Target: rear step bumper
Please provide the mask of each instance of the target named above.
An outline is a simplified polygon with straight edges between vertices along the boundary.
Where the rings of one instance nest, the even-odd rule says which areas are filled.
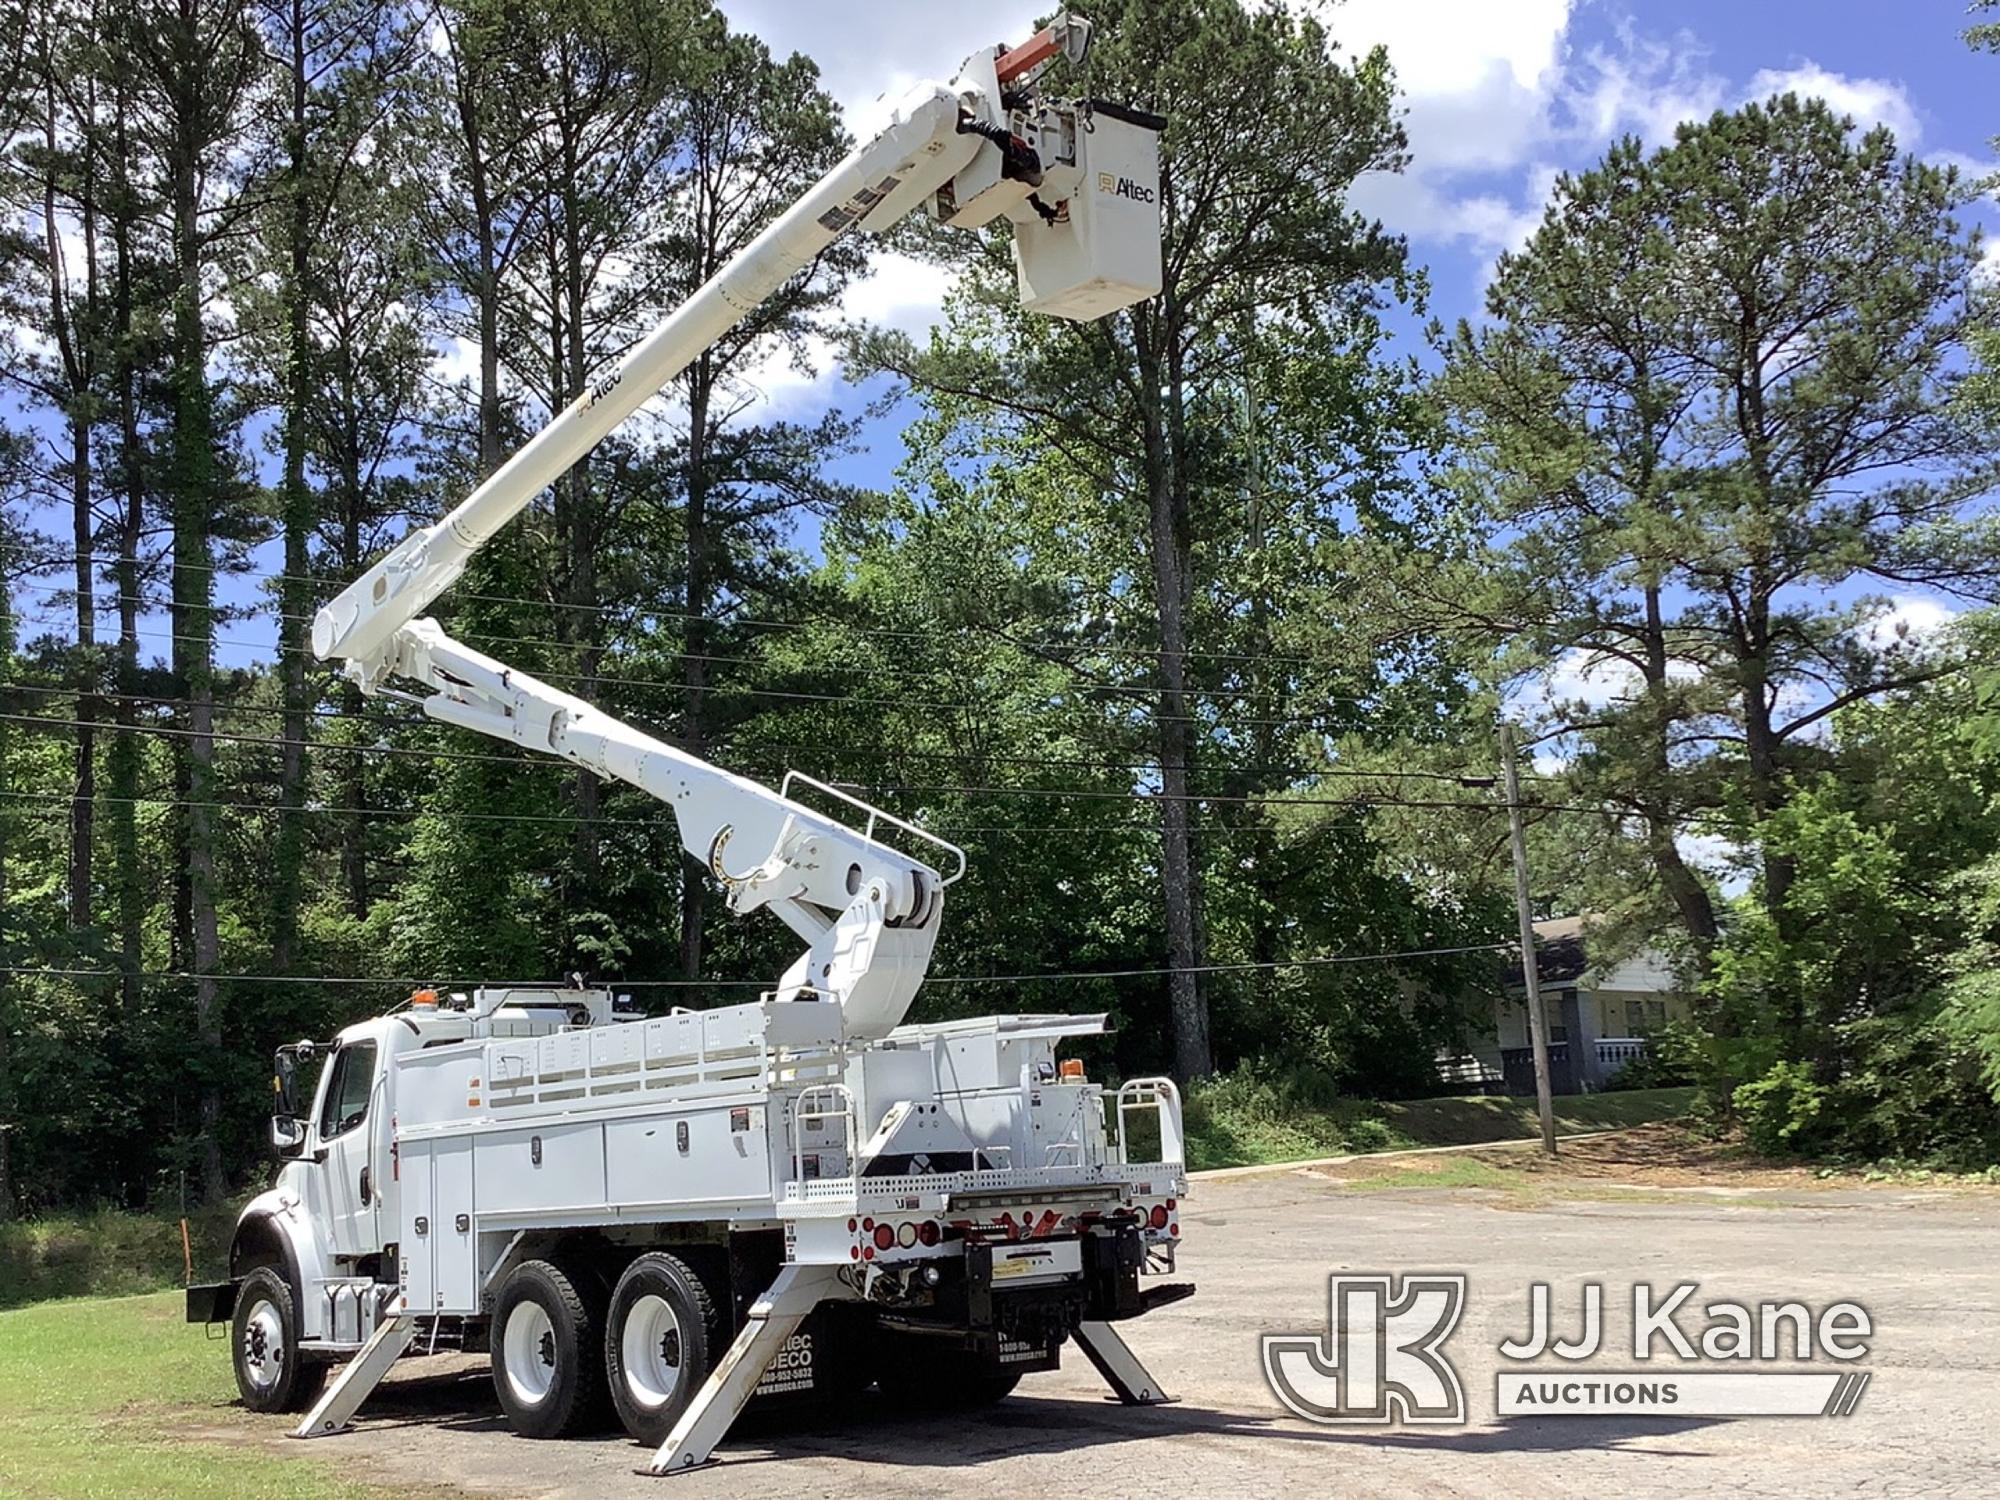
[[[1195,1284],[1183,1282],[1143,1286],[1140,1290],[1140,1306],[1135,1316],[1144,1314],[1165,1306],[1190,1298],[1196,1293]]]

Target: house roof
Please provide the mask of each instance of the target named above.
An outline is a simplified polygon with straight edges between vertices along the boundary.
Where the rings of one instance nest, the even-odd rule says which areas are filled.
[[[1584,933],[1589,917],[1584,914],[1540,921],[1534,924],[1537,941],[1537,975],[1541,984],[1566,983],[1578,979],[1588,970],[1589,964],[1585,950]],[[1505,982],[1509,987],[1522,985],[1524,981],[1523,967],[1518,958],[1508,964],[1505,973]]]

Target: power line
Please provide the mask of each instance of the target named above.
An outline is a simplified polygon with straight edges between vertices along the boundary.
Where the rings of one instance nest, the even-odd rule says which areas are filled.
[[[1060,982],[1161,977],[1184,973],[1194,974],[1305,969],[1515,951],[1519,944],[1502,941],[1369,954],[1312,956],[1298,959],[1108,970],[1047,971],[989,975],[945,975],[925,978],[925,985]],[[486,980],[404,976],[377,977],[232,973],[203,973],[186,970],[133,970],[15,965],[0,967],[0,973],[23,977],[85,977],[111,979],[236,982],[279,984],[394,987],[426,985],[444,987],[490,983]],[[773,988],[771,981],[711,979],[606,979],[599,984],[610,989],[673,988],[678,989]],[[516,981],[508,987],[562,990],[570,988],[567,981]]]
[[[1372,806],[1432,807],[1477,812],[1497,811],[1497,806],[1484,803],[1398,799],[1365,793],[1353,798],[1319,798],[1289,794],[1168,793],[1095,789],[932,785],[899,785],[846,781],[841,784],[876,795],[1021,797],[1127,801],[1139,803],[1180,802],[1254,806],[1310,806],[1354,809]],[[205,738],[277,749],[292,745],[367,754],[398,754],[437,759],[470,760],[536,767],[564,768],[566,762],[449,751],[432,751],[246,735],[210,729]],[[103,721],[90,722],[38,715],[0,713],[0,721],[38,728],[99,728],[185,738],[200,737],[195,730],[163,725],[120,725]],[[1529,804],[1534,810],[1604,811],[1549,803]]]
[[[1188,659],[1231,660],[1274,664],[1315,665],[1314,657],[1238,652],[1217,652],[1189,649],[1168,653],[1152,643],[1129,644],[1113,641],[1082,643],[1065,640],[1015,640],[997,627],[945,626],[922,630],[746,615],[717,616],[660,606],[591,604],[469,591],[455,591],[454,598],[605,615],[637,615],[727,626],[749,626],[780,630],[821,630],[832,626],[853,635],[887,639],[930,641],[947,634],[974,635],[1031,650],[1075,649],[1152,656],[1173,655]],[[303,582],[322,590],[338,591],[346,585],[339,580],[308,575],[256,574],[218,564],[174,563],[175,571],[220,572],[259,582]],[[74,567],[77,557],[50,559],[42,572]],[[88,554],[89,560],[97,564],[115,564],[122,560],[113,555]],[[73,587],[50,592],[74,593]]]
[[[800,703],[840,704],[982,714],[993,711],[993,704],[846,693],[817,693],[726,684],[707,689],[715,699],[751,698]],[[675,679],[541,669],[527,675],[558,685],[684,690],[685,684]],[[138,630],[132,633],[140,638],[188,644],[232,647],[266,653],[277,659],[292,655],[316,661],[309,648],[218,636],[190,636],[169,631]],[[1230,717],[1229,728],[1305,728],[1323,716],[1316,712],[1280,717]],[[1118,685],[1099,686],[1085,683],[1044,697],[1083,698],[1100,691],[1136,694],[1149,699],[1160,695],[1156,690]],[[1147,716],[1152,723],[1180,723],[1222,728],[1216,717],[1193,714],[1170,715],[1154,713]],[[1224,689],[1186,689],[1182,697],[1234,699],[1247,696]],[[474,634],[470,637],[496,643],[534,644],[528,639]],[[1315,695],[1318,702],[1364,706],[1364,700]],[[577,643],[552,643],[574,650]]]
[[[1076,971],[1064,973],[1028,973],[986,976],[965,975],[928,978],[924,984],[1027,983],[1039,981],[1147,977],[1165,977],[1181,973],[1194,974],[1314,968],[1380,962],[1391,962],[1483,952],[1514,951],[1518,945],[1509,941],[1411,950],[1384,954],[1316,956],[1298,959],[1102,971]]]
[[[732,745],[732,754],[830,757],[861,755],[980,764],[1102,770],[1157,771],[1158,759],[1134,761],[929,750],[894,746],[823,745],[748,741]],[[1340,766],[1315,769],[1301,766],[1227,767],[1231,774],[1309,779],[1428,780],[1458,784],[1465,774],[1417,768],[1384,770]],[[362,723],[380,729],[432,729],[442,722],[431,718],[310,708],[297,711],[314,720]],[[194,700],[169,696],[88,690],[80,695],[101,701],[170,708],[192,708]],[[281,717],[293,712],[282,705],[216,701],[207,705],[215,712]],[[0,686],[0,694],[19,692],[68,699],[80,696],[78,688],[63,685],[15,683]],[[554,760],[540,763],[567,769],[568,763]],[[148,726],[128,726],[141,731]]]
[[[290,807],[277,803],[224,799],[205,800],[162,797],[118,797],[99,793],[90,800],[96,804],[175,808],[193,808],[286,816],[428,819],[453,822],[552,824],[567,826],[666,828],[673,823],[671,815],[650,818],[584,817],[572,814],[512,814],[412,807],[351,807],[321,803]],[[1158,826],[1148,823],[1109,821],[1093,824],[1045,825],[935,825],[929,832],[956,837],[1000,835],[1040,840],[1053,833],[1160,836]],[[77,799],[57,793],[0,790],[0,799],[30,803],[51,816],[68,812]],[[1271,829],[1202,821],[1195,824],[1205,838],[1268,837]]]

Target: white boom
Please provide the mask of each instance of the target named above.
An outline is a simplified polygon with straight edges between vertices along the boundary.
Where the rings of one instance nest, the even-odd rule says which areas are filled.
[[[1081,61],[1090,23],[1066,15],[1020,48],[977,53],[954,85],[924,84],[909,94],[886,128],[848,156],[437,524],[416,530],[315,616],[311,643],[319,659],[337,658],[364,693],[388,692],[391,678],[418,684],[429,716],[533,748],[641,788],[673,808],[684,846],[722,882],[737,913],[767,906],[810,945],[779,981],[780,999],[819,995],[841,1005],[851,1037],[883,1037],[900,1022],[926,971],[938,929],[943,887],[964,872],[962,851],[864,804],[861,830],[679,750],[456,641],[419,613],[459,577],[477,550],[635,410],[841,236],[855,228],[881,233],[927,201],[951,225],[976,228],[1004,214],[1016,223],[1016,257],[1026,306],[1070,317],[1096,317],[1157,292],[1160,280],[1154,122],[1107,106],[1101,118],[1088,102],[1044,102],[1030,86],[1059,54]],[[873,836],[884,823],[943,852],[954,865],[950,874]]]

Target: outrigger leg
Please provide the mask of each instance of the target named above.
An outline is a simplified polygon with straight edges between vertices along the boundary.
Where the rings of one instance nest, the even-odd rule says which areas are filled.
[[[1121,1402],[1130,1405],[1164,1404],[1174,1399],[1164,1392],[1111,1324],[1086,1320],[1078,1325],[1075,1336],[1078,1344]]]
[[[417,1336],[416,1319],[405,1315],[384,1320],[355,1357],[351,1359],[290,1436],[306,1438],[335,1434],[347,1430],[354,1414]]]
[[[743,1328],[653,1458],[649,1471],[657,1475],[686,1472],[707,1463],[752,1394],[772,1360],[805,1318],[821,1303],[851,1296],[835,1266],[786,1264],[771,1287],[751,1306]]]

